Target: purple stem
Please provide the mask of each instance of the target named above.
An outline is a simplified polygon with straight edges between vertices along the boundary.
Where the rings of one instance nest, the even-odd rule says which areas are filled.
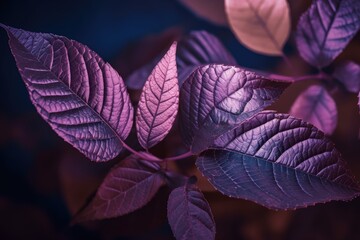
[[[328,80],[332,78],[326,74],[321,72],[321,73],[316,74],[312,75],[306,75],[294,77],[290,76],[279,75],[275,74],[269,74],[269,77],[279,80],[281,80],[289,82],[296,82],[306,80],[316,80],[314,79],[323,80]]]
[[[186,152],[182,154],[177,156],[165,158],[164,161],[174,161],[183,159],[189,157],[193,155],[194,154],[190,152]]]

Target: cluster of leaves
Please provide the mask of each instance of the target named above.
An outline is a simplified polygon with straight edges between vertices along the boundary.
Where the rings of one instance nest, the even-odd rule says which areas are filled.
[[[355,0],[316,0],[299,20],[295,34],[296,46],[301,57],[307,62],[321,72],[317,75],[313,75],[303,78],[293,78],[294,81],[301,80],[319,80],[317,84],[309,87],[300,94],[290,110],[290,114],[311,123],[328,135],[333,133],[337,125],[337,106],[332,96],[339,88],[351,93],[358,93],[360,108],[360,65],[352,61],[345,61],[341,63],[328,73],[323,72],[344,49],[355,35],[360,27],[360,2]],[[203,0],[178,0],[200,16],[216,24],[223,25],[229,25],[240,42],[245,46],[256,53],[275,56],[282,56],[289,62],[282,50],[290,34],[291,28],[290,12],[287,0],[215,0],[210,4]]]
[[[300,96],[292,110],[293,115],[304,114],[304,105],[318,101],[314,115],[308,115],[307,121],[285,114],[263,110],[273,103],[295,79],[289,77],[266,74],[262,75],[238,66],[235,60],[217,38],[205,32],[194,32],[171,46],[165,54],[132,74],[125,82],[112,67],[86,46],[68,38],[51,34],[35,33],[2,25],[9,35],[9,44],[32,101],[38,112],[59,136],[76,148],[91,160],[100,162],[113,159],[126,149],[131,154],[115,165],[105,178],[92,199],[75,217],[76,222],[117,217],[134,211],[146,205],[165,184],[172,188],[168,203],[168,219],[176,239],[215,239],[215,224],[209,205],[192,177],[183,176],[166,168],[169,162],[196,156],[196,166],[215,188],[227,196],[250,200],[272,209],[293,209],[335,200],[349,200],[360,195],[360,186],[347,168],[344,160],[324,133],[314,126],[318,125],[329,133],[332,128],[333,109],[331,97],[322,86],[313,86]],[[303,58],[311,64],[319,68],[327,66],[343,49],[360,27],[359,2],[348,0],[315,1],[300,20],[297,32],[297,45]],[[225,1],[228,15],[249,8],[254,12],[240,15],[256,19],[273,39],[269,44],[277,47],[277,55],[289,35],[282,30],[288,29],[289,21],[285,19],[279,35],[275,32],[276,21],[268,18],[288,16],[288,11],[282,11],[283,6],[287,6],[286,1],[230,1]],[[161,142],[173,128],[179,128],[184,145],[189,151],[177,156],[159,158],[151,153],[151,148]],[[344,83],[347,89],[359,91],[359,66],[354,63],[346,63],[337,68],[333,76]],[[240,39],[253,38],[252,44],[260,44],[254,38],[257,33],[264,37],[255,27],[257,23],[253,21],[252,32],[240,31],[247,19],[229,18]],[[126,141],[133,127],[135,128],[138,142],[143,150],[134,150]],[[142,91],[135,111],[126,88]],[[275,50],[270,46],[264,46],[266,50]]]

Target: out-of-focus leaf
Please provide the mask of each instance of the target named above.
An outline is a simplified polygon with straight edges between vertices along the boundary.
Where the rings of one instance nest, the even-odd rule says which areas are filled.
[[[199,169],[218,190],[228,196],[250,200],[272,209],[294,209],[335,200],[350,200],[360,195],[360,186],[352,176],[340,154],[334,147],[333,143],[326,138],[324,134],[311,125],[305,122],[285,114],[278,114],[266,111],[257,115],[229,132],[218,138],[215,143],[214,148],[203,153],[197,160],[196,164]]]
[[[337,66],[333,74],[333,76],[341,82],[347,90],[348,91],[354,93],[358,93],[360,90],[360,65],[356,63],[351,61],[347,61]]]
[[[290,21],[289,7],[286,0],[225,0],[225,7],[230,25],[235,35],[236,35],[240,42],[250,49],[258,53],[269,55],[282,55],[282,49],[289,36],[291,24]]]
[[[311,86],[299,95],[292,106],[290,113],[293,116],[302,119],[307,122],[311,123],[322,131],[329,135],[333,133],[336,127],[338,115],[335,101],[324,87],[319,85]]]
[[[329,65],[343,50],[360,28],[360,1],[356,0],[315,0],[308,10],[302,15],[298,23],[296,35],[297,48],[302,58],[312,65],[320,68]]]
[[[181,86],[194,70],[201,65],[210,64],[218,64],[237,65],[236,61],[220,41],[213,35],[205,31],[194,31],[185,37],[178,43],[177,52],[177,59],[179,86]],[[138,90],[142,89],[148,76],[161,58],[161,56],[159,56],[130,75],[126,82],[127,87],[131,89]]]
[[[204,150],[209,146],[212,145],[214,140],[225,132],[233,128],[238,124],[251,117],[265,108],[275,101],[290,83],[280,82],[264,78],[253,73],[237,67],[221,65],[207,65],[198,68],[183,85],[180,94],[180,115],[183,140],[193,153],[198,153]]]
[[[197,67],[206,64],[218,64],[233,65],[237,65],[236,61],[233,57],[219,40],[218,38],[211,34],[205,31],[194,31],[187,36],[179,42],[178,50],[177,55],[177,61],[179,69],[179,81],[180,87],[183,83]]]
[[[98,55],[87,47],[73,40],[51,34],[35,33],[0,25],[7,31],[9,38],[9,44],[16,61],[19,71],[29,92],[31,100],[38,112],[57,134],[72,145],[89,158],[96,161],[104,161],[112,159],[119,154],[122,148],[122,143],[130,132],[133,121],[133,111],[126,88],[121,77],[109,64],[104,62]]]
[[[157,64],[161,59],[161,57],[159,56],[157,57],[156,57],[151,61],[135,71],[126,79],[126,85],[129,89],[136,90],[141,90],[143,87],[147,79]]]
[[[168,221],[177,240],[208,240],[215,239],[215,224],[210,207],[200,190],[193,184],[188,183],[183,186],[177,188],[172,191],[169,197],[168,204]]]
[[[110,171],[98,189],[96,195],[91,201],[75,218],[74,222],[81,222],[100,219],[104,219],[116,217],[124,215],[134,211],[144,206],[152,199],[159,189],[159,188],[165,184],[165,181],[160,169],[159,165],[153,162],[145,161],[140,160],[137,156],[131,155],[122,161]]]
[[[179,97],[179,90],[177,74],[176,59],[176,43],[174,43],[165,55],[159,62],[154,69],[146,82],[141,95],[138,107],[136,123],[138,140],[141,145],[146,149],[150,148],[164,139],[171,129],[178,111]]]
[[[224,7],[224,0],[179,0],[179,3],[180,2],[191,10],[198,16],[211,22],[218,25],[227,25],[227,20]]]

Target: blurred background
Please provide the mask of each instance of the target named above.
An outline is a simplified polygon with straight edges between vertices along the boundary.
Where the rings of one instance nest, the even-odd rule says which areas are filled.
[[[166,220],[166,205],[168,190],[163,188],[148,206],[134,213],[116,219],[93,222],[81,225],[69,226],[72,216],[95,190],[111,166],[122,158],[120,157],[107,163],[93,163],[86,159],[54,133],[40,117],[31,103],[8,46],[5,31],[0,31],[0,239],[163,239],[174,239]],[[15,27],[36,32],[47,32],[65,36],[87,45],[115,67],[124,78],[149,61],[170,45],[172,41],[193,30],[206,30],[218,37],[235,57],[241,66],[291,75],[298,75],[314,71],[297,56],[292,37],[285,49],[296,70],[290,71],[281,58],[261,56],[250,51],[240,45],[227,26],[218,26],[198,17],[176,0],[147,0],[57,1],[35,0],[30,1],[4,0],[0,2],[0,22]],[[233,240],[240,239],[295,239],[360,239],[360,198],[349,202],[333,202],[295,211],[272,211],[247,201],[231,199],[212,191],[204,181],[200,178],[200,187],[207,191],[205,195],[211,205],[217,226],[217,239]],[[359,113],[356,96],[339,91],[335,96],[339,113],[339,123],[335,133],[331,138],[345,158],[356,177],[360,180],[360,168]],[[309,85],[309,82],[301,82],[289,88],[281,99],[271,108],[283,112],[287,112],[298,93]],[[360,39],[359,33],[337,60],[350,59],[360,62]],[[294,30],[299,16],[308,6],[310,1],[291,0],[290,3]]]

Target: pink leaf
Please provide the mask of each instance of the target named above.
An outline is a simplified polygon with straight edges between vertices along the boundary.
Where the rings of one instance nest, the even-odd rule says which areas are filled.
[[[282,49],[289,35],[291,26],[290,21],[289,5],[286,0],[225,0],[225,6],[230,25],[234,33],[237,37],[245,46],[254,51],[262,54],[273,55],[282,55]]]
[[[174,43],[169,50],[156,66],[150,75],[143,89],[138,106],[136,124],[139,143],[146,149],[150,148],[164,139],[171,129],[177,115],[179,102],[179,89],[177,76],[176,57],[176,43]]]

